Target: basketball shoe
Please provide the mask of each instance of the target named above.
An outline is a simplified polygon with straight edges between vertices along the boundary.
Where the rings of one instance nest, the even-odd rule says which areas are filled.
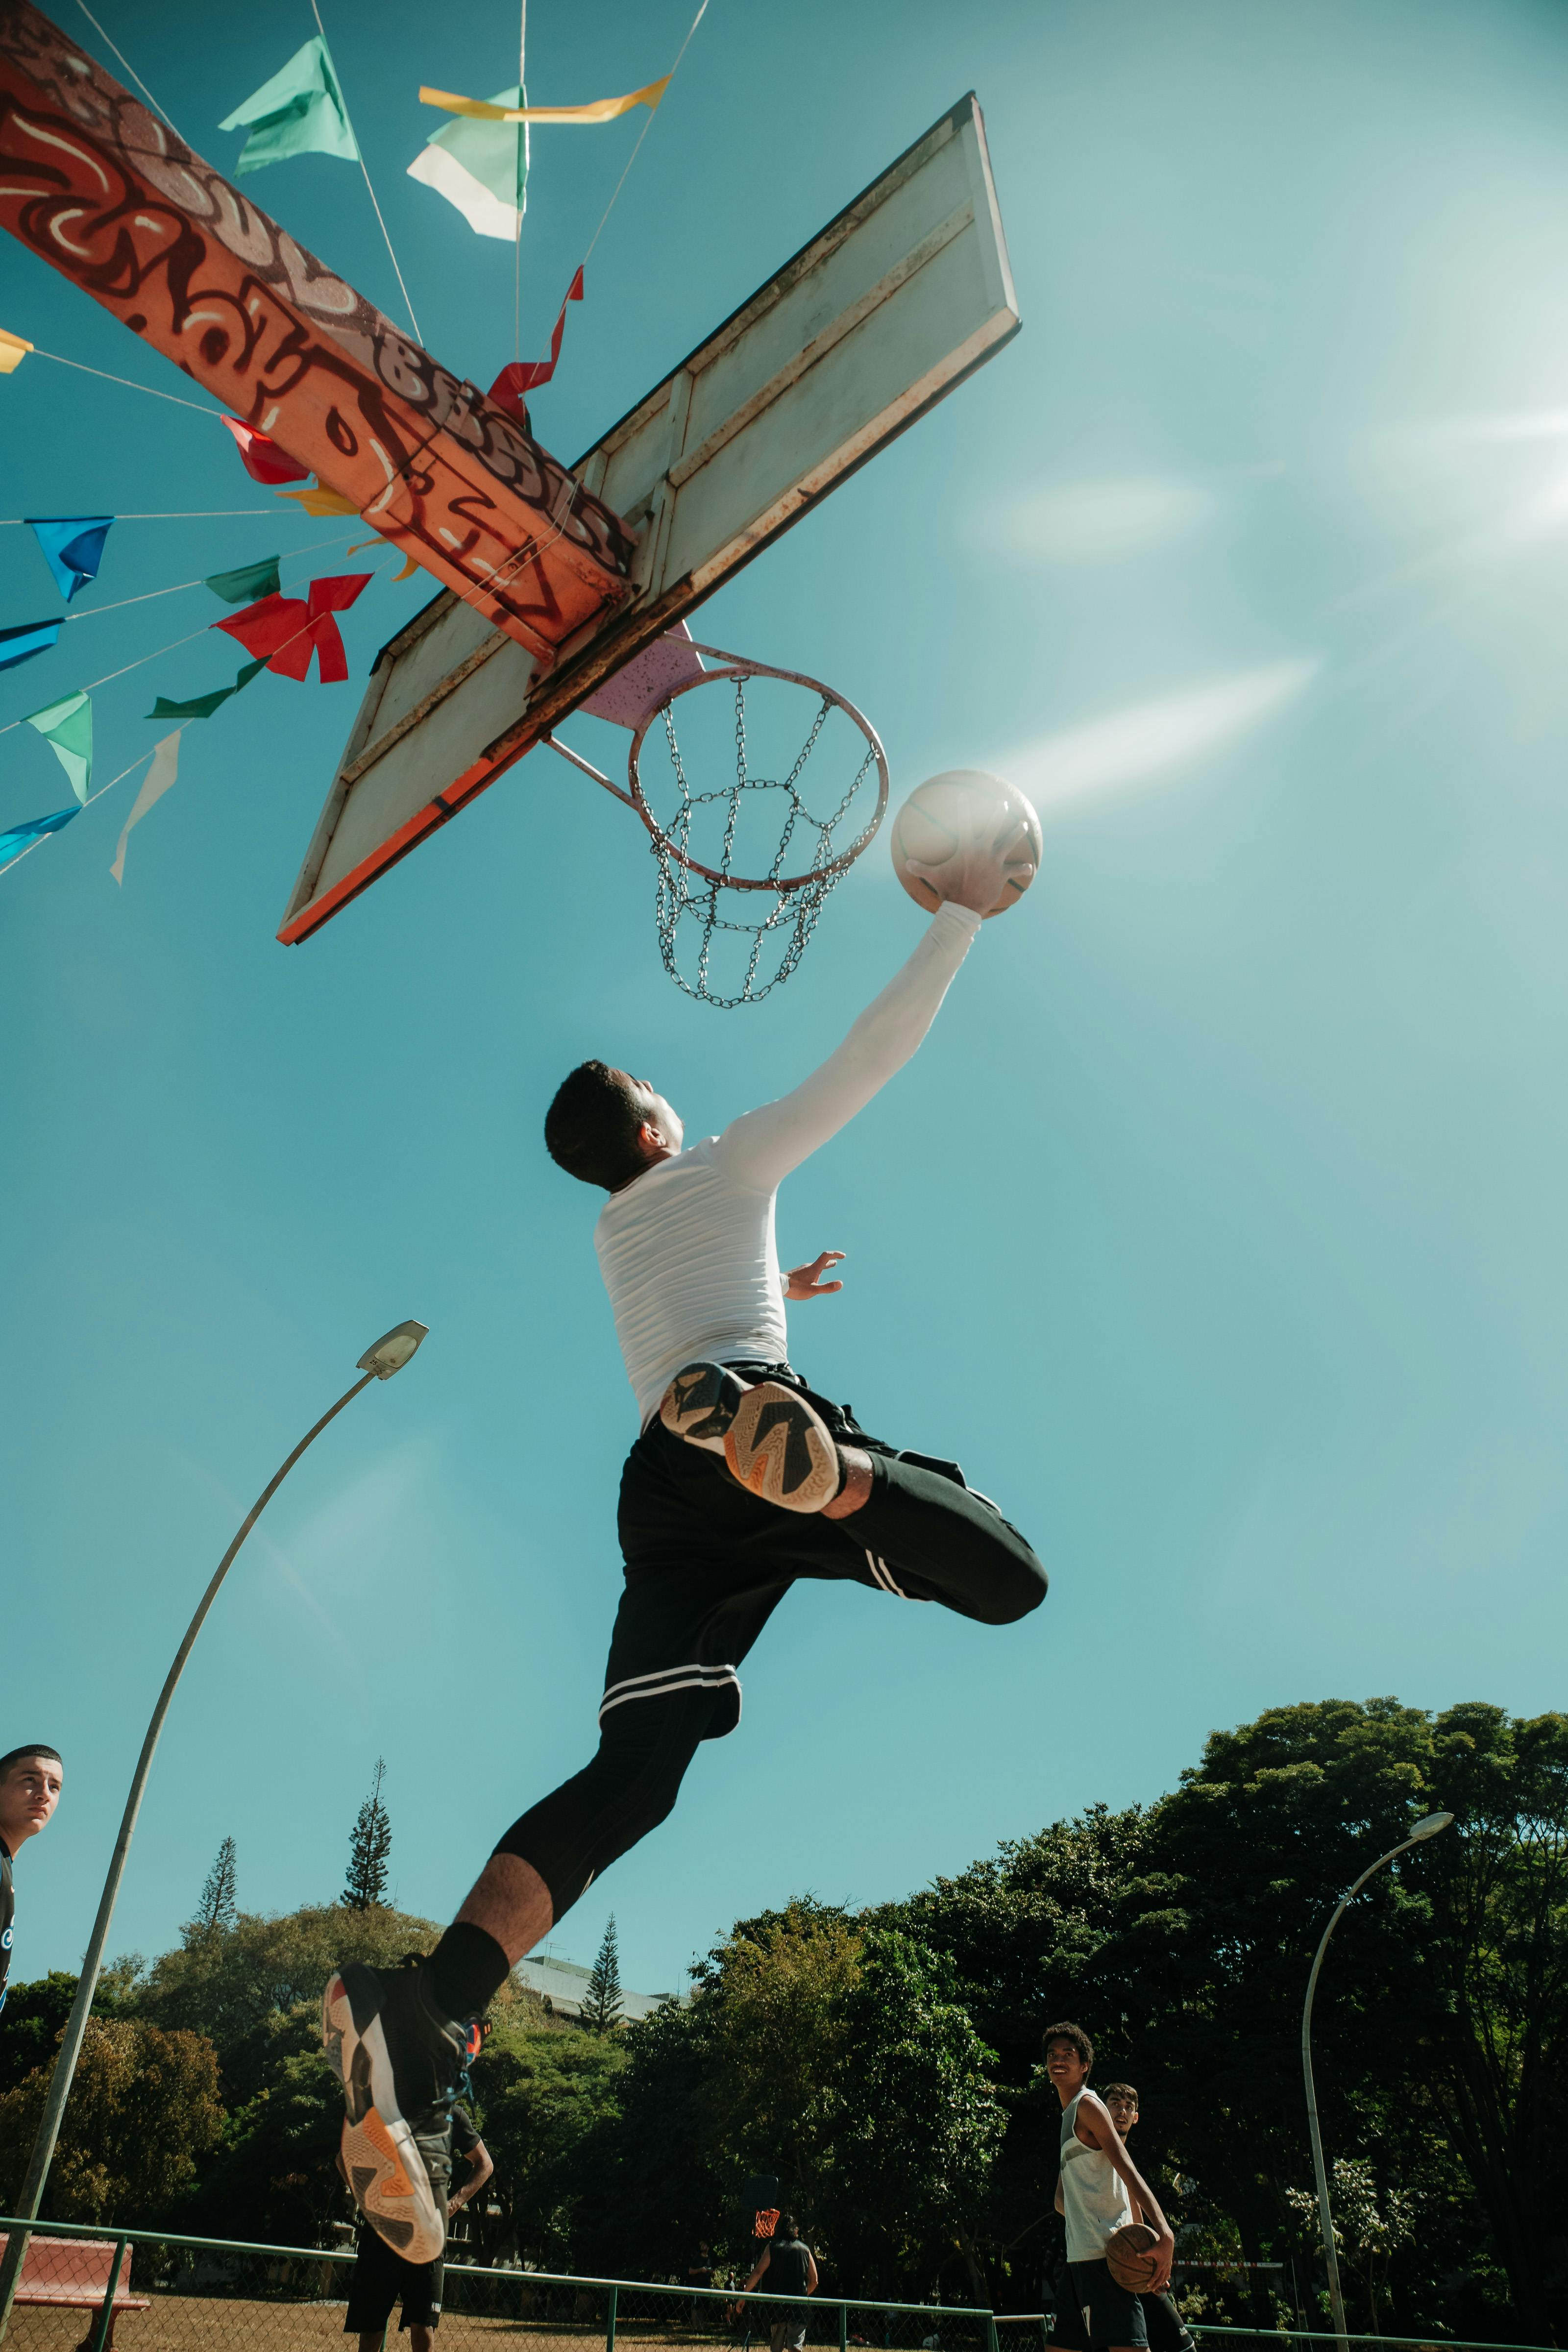
[[[469,2036],[463,2024],[441,2017],[430,2000],[428,1969],[420,1956],[412,1955],[396,1970],[352,1962],[332,1973],[322,1998],[322,2032],[325,2054],[342,2079],[346,2112],[341,2140],[342,2166],[357,2207],[384,2241],[405,2260],[416,2263],[434,2261],[443,2253],[451,2160],[451,2111],[468,2057]]]
[[[749,1385],[727,1366],[700,1360],[679,1370],[661,1401],[659,1417],[665,1428],[685,1442],[721,1454],[735,1478],[751,1492],[779,1507],[805,1513],[818,1512],[839,1493],[843,1473],[838,1449],[825,1422],[801,1392],[773,1380]]]

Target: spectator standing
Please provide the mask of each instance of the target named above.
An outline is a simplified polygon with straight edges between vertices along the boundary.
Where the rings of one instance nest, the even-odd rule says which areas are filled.
[[[1136,2199],[1158,2232],[1152,2289],[1157,2293],[1168,2283],[1174,2240],[1151,2189],[1133,2166],[1103,2100],[1087,2086],[1094,2053],[1089,2035],[1078,2025],[1064,2022],[1046,2029],[1043,2063],[1061,2105],[1060,2164],[1055,2202],[1064,2216],[1072,2300],[1057,2313],[1050,2340],[1057,2352],[1149,2352],[1142,2302],[1111,2278],[1104,2250],[1111,2234],[1132,2220]]]
[[[1195,2352],[1194,2341],[1173,2298],[1168,2291],[1141,2294],[1150,2352]],[[1139,2118],[1138,2095],[1134,2087],[1123,2082],[1108,2084],[1100,2095],[1124,2145]],[[1141,2203],[1134,2216],[1152,2222],[1153,2218],[1142,2210]]]
[[[52,1748],[34,1744],[15,1748],[0,1759],[0,2009],[4,2008],[13,1948],[15,1904],[12,1867],[20,1845],[48,1825],[62,1790],[63,1769],[59,1756]]]
[[[768,2294],[806,2297],[816,2291],[819,2274],[811,2249],[801,2241],[795,2217],[784,2211],[779,2217],[775,2231],[746,2283],[742,2294],[752,2292],[766,2276]],[[804,2352],[808,2315],[803,2311],[777,2315],[771,2321],[771,2352]]]
[[[393,2309],[401,2302],[400,2329],[410,2333],[410,2352],[431,2352],[431,2337],[439,2322],[444,2282],[444,2262],[441,2258],[416,2263],[406,2261],[361,2218],[343,2332],[358,2336],[358,2352],[379,2352]],[[447,2218],[466,2205],[490,2177],[494,2164],[466,2107],[459,2103],[453,2109],[453,2153],[465,2158],[471,2168],[467,2182],[447,2199]]]

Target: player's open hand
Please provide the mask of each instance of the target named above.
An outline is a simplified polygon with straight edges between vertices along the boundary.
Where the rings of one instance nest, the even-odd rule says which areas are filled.
[[[826,1269],[843,1262],[846,1254],[838,1251],[823,1251],[815,1260],[786,1271],[784,1276],[784,1295],[787,1300],[796,1301],[817,1297],[840,1291],[844,1285],[837,1279],[821,1280]]]
[[[910,859],[906,861],[906,871],[928,882],[942,900],[963,906],[984,917],[1002,904],[1010,886],[1016,893],[1027,887],[1035,877],[1036,864],[1026,824],[1021,821],[996,838],[972,841],[961,856],[953,856],[938,866]]]
[[[1173,2261],[1174,2248],[1173,2232],[1167,2227],[1160,2235],[1152,2252],[1154,2268],[1150,2292],[1153,2294],[1162,2294],[1168,2288]]]

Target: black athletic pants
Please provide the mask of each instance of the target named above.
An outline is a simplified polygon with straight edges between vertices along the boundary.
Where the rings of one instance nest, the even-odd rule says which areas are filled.
[[[699,1743],[733,1730],[742,1711],[738,1669],[789,1586],[798,1579],[854,1580],[906,1600],[934,1601],[984,1624],[1011,1624],[1040,1604],[1047,1585],[1043,1564],[992,1502],[966,1488],[957,1465],[893,1449],[862,1432],[849,1412],[816,1395],[785,1366],[737,1365],[745,1377],[784,1379],[807,1396],[838,1440],[870,1454],[874,1486],[863,1507],[840,1520],[787,1511],[754,1496],[731,1475],[720,1456],[672,1436],[656,1417],[633,1446],[623,1473],[618,1517],[626,1582],[615,1625],[600,1711],[600,1746],[591,1763],[516,1822],[495,1849],[527,1859],[549,1886],[558,1919],[588,1883],[668,1816]]]

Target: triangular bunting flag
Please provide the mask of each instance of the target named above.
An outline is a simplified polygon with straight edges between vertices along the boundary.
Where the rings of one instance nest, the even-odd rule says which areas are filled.
[[[18,625],[0,630],[0,670],[16,666],[53,646],[58,640],[63,623],[58,619],[31,625]]]
[[[230,604],[242,605],[279,591],[279,557],[274,556],[250,564],[207,577],[204,583],[213,593]]]
[[[161,740],[155,748],[151,766],[120,835],[110,872],[117,884],[122,886],[126,845],[130,832],[154,803],[176,782],[181,730]]]
[[[237,177],[301,152],[321,152],[349,161],[361,160],[324,39],[319,35],[310,39],[279,72],[218,125],[224,131],[247,127],[251,132],[234,167]]]
[[[62,593],[69,601],[80,588],[96,578],[112,516],[66,518],[26,518]]]
[[[503,369],[490,387],[489,397],[517,414],[527,429],[527,416],[521,396],[549,381],[554,373],[560,356],[568,304],[584,299],[584,267],[579,265],[568,289],[552,334],[549,361],[535,362],[512,362]]]
[[[244,467],[252,478],[267,486],[306,480],[312,468],[295,460],[268,436],[226,415],[221,420],[234,436]]]
[[[313,517],[358,516],[361,511],[354,501],[321,485],[318,481],[304,488],[293,490],[279,490],[278,496],[298,502],[303,510]]]
[[[231,697],[244,688],[268,665],[264,658],[251,661],[242,666],[237,674],[235,684],[184,701],[172,701],[161,696],[156,698],[153,710],[145,716],[151,720],[173,718],[186,720],[208,719]]]
[[[29,821],[0,835],[0,869],[7,866],[44,837],[61,829],[80,813],[79,806],[74,803],[66,808],[45,816]]]
[[[26,717],[26,721],[50,743],[66,772],[79,803],[85,804],[90,778],[92,753],[92,721],[90,699],[86,690],[79,689]]]
[[[456,121],[437,131],[407,170],[408,175],[437,191],[460,212],[477,234],[512,242],[518,238],[524,212],[529,156],[527,123],[471,120]],[[490,103],[500,108],[526,106],[526,94],[521,84],[496,93]]]
[[[7,374],[16,371],[25,356],[36,348],[32,343],[0,329],[0,374]]]
[[[611,121],[640,104],[656,110],[672,77],[667,75],[624,96],[565,107],[530,107],[518,102],[509,106],[497,101],[480,101],[423,86],[418,94],[421,103],[479,121],[589,125]]]

